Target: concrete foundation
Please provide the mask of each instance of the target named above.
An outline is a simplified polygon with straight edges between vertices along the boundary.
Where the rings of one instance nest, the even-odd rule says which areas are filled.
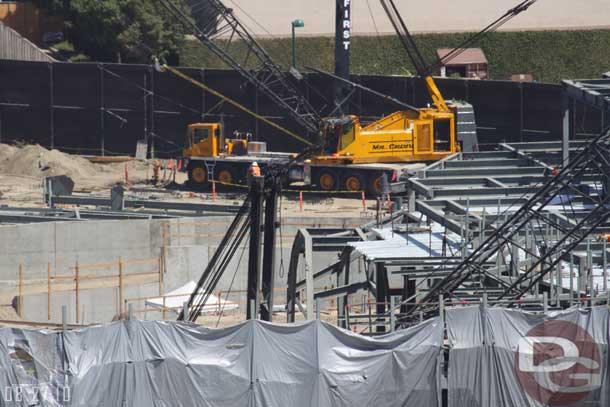
[[[51,322],[61,323],[61,306],[68,306],[68,323],[76,323],[75,265],[78,261],[80,278],[79,301],[79,323],[88,324],[106,322],[116,318],[120,310],[118,266],[119,258],[124,262],[122,298],[127,299],[157,296],[160,290],[158,273],[160,265],[163,272],[163,291],[167,292],[179,287],[191,280],[198,280],[233,217],[206,217],[163,220],[117,220],[74,222],[61,222],[0,226],[0,289],[1,306],[14,302],[19,291],[18,272],[20,263],[23,268],[23,319],[42,322],[48,319],[47,268],[50,262],[52,278]],[[279,267],[282,262],[287,270],[293,238],[300,227],[357,227],[364,221],[359,218],[283,218],[281,240],[278,232],[278,251],[276,255],[276,287],[286,288],[286,273]],[[231,300],[242,301],[241,291],[246,289],[248,251],[240,248],[216,289],[225,291],[230,288],[238,293],[231,296]],[[321,268],[336,260],[336,253],[327,253],[315,259],[315,266]],[[144,300],[132,301],[139,317],[143,318]],[[276,303],[281,304],[285,301],[284,292],[277,292]],[[160,313],[146,313],[149,319],[160,317]],[[321,289],[332,281],[320,281]],[[147,275],[129,277],[135,273]]]

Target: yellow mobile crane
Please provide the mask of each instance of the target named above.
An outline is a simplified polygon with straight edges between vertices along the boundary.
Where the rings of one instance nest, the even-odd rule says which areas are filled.
[[[322,190],[364,191],[377,196],[381,191],[381,178],[384,173],[388,174],[390,180],[397,177],[397,171],[414,168],[404,164],[435,161],[460,151],[455,139],[455,113],[443,102],[446,110],[433,108],[413,109],[396,112],[363,127],[355,115],[321,119],[321,142],[315,145],[290,131],[271,122],[223,95],[217,96],[255,117],[310,146],[311,153],[292,163],[290,181],[303,181]],[[271,162],[287,161],[297,154],[270,152],[260,148],[265,143],[253,142],[247,138],[239,137],[230,138],[226,136],[220,123],[193,123],[187,127],[187,145],[183,152],[190,181],[195,187],[208,184],[210,171],[215,172],[213,179],[225,183],[245,183],[249,166],[254,160],[263,168]],[[216,91],[170,67],[164,68],[212,93]]]

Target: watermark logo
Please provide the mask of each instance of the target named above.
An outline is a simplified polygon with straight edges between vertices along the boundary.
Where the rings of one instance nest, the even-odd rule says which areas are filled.
[[[567,321],[546,321],[528,332],[526,336],[520,339],[517,350],[515,363],[517,376],[522,386],[530,397],[543,405],[554,406],[561,406],[573,404],[585,398],[592,391],[601,387],[601,352],[593,337],[585,330],[577,325]]]
[[[51,387],[47,385],[21,384],[19,385],[6,386],[2,391],[2,399],[5,403],[14,402],[18,403],[27,402],[36,402],[40,400],[54,400],[58,402],[71,402],[71,397],[70,388],[62,386],[56,387]]]

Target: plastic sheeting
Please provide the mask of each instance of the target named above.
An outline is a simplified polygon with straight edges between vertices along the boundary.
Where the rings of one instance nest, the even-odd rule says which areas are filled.
[[[140,406],[145,407],[210,406],[234,407],[241,406],[309,406],[437,406],[439,373],[438,365],[443,336],[443,327],[439,319],[432,319],[412,328],[372,339],[354,334],[320,321],[286,325],[249,321],[230,328],[215,330],[185,323],[150,321],[121,321],[107,325],[62,333],[0,328],[0,388],[3,392],[1,405],[16,406],[42,405],[49,406]]]
[[[190,299],[191,294],[197,290],[197,285],[194,281],[190,281],[182,286],[165,294],[165,296],[152,298],[146,300],[145,305],[163,310],[163,308],[168,309],[176,314],[180,314],[186,301]],[[201,314],[216,313],[223,313],[238,310],[240,305],[224,298],[220,298],[208,292],[208,296],[207,301],[200,311]],[[198,293],[193,302],[195,304],[202,300],[202,294]]]
[[[590,311],[575,310],[551,314],[547,316],[499,308],[468,307],[448,309],[446,314],[447,332],[451,347],[449,355],[448,387],[449,407],[546,406],[592,406],[607,407],[610,403],[609,357],[608,353],[610,310],[606,307],[594,308]]]

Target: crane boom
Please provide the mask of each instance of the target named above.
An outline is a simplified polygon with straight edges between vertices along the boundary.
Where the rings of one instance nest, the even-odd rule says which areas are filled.
[[[507,11],[507,12],[480,31],[467,39],[434,64],[428,67],[428,71],[432,72],[439,67],[445,64],[461,54],[472,44],[478,40],[487,33],[495,31],[519,14],[530,8],[537,0],[525,0],[520,3]]]
[[[425,61],[396,6],[393,0],[380,0],[381,3],[403,46],[416,69],[418,75],[424,79],[428,92],[434,103],[440,111],[450,111],[432,76],[433,71],[443,64],[453,59],[465,51],[468,46],[475,42],[487,33],[495,31],[510,20],[519,14],[530,8],[538,0],[524,0],[495,20],[478,33],[470,37],[434,64],[428,66]]]
[[[429,69],[424,59],[397,8],[393,0],[380,0],[381,4],[385,11],[398,36],[414,66],[419,76],[424,79],[429,95],[439,111],[444,112],[451,112],[445,101],[440,91],[436,85]]]
[[[312,143],[291,131],[260,115],[236,101],[228,97],[203,83],[196,80],[174,68],[167,65],[163,65],[156,68],[159,71],[168,71],[200,88],[226,102],[234,106],[240,110],[260,121],[261,121],[294,138],[299,141],[308,146],[312,146]]]
[[[206,6],[212,7],[216,12],[218,16],[205,26],[201,27],[192,20],[174,0],[159,0],[162,4],[178,22],[184,26],[188,33],[192,35],[257,89],[265,95],[281,109],[292,117],[311,138],[317,141],[320,135],[320,117],[316,109],[314,109],[302,93],[287,76],[279,65],[275,63],[265,49],[254,39],[245,26],[236,17],[231,9],[227,7],[219,0],[205,0]],[[230,51],[231,46],[238,38],[247,48],[247,55],[242,59]],[[250,69],[253,64],[256,68]]]

